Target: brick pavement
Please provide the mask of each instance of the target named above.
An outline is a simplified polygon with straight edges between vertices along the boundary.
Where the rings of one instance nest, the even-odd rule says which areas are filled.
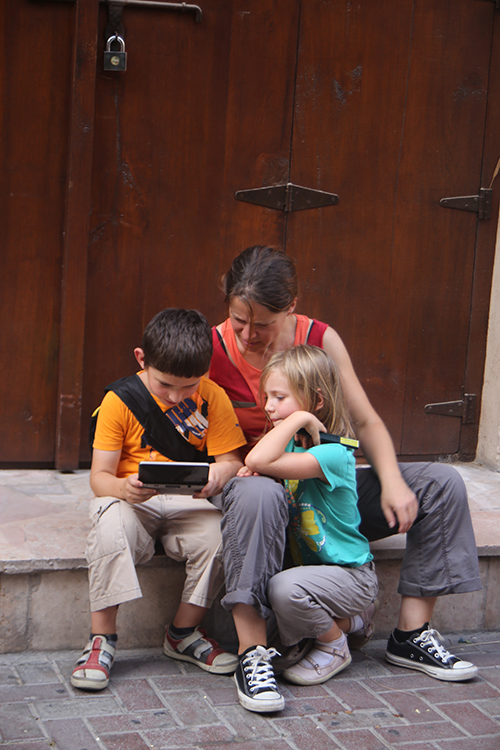
[[[450,639],[451,650],[469,658],[480,667],[479,676],[471,682],[454,684],[437,681],[423,674],[390,666],[383,659],[385,641],[371,642],[363,652],[354,652],[352,666],[325,685],[307,688],[283,684],[287,708],[279,714],[259,715],[240,708],[232,678],[207,674],[190,665],[169,660],[157,649],[118,652],[109,687],[100,694],[85,693],[71,688],[69,677],[77,652],[34,652],[0,655],[0,746],[17,750],[143,750],[149,748],[231,750],[312,750],[324,748],[355,750],[500,750],[500,632],[455,636]]]

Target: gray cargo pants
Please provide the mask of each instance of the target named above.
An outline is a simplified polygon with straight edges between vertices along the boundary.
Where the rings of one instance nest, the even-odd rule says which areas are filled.
[[[398,594],[419,597],[469,592],[481,589],[476,548],[465,486],[458,472],[451,465],[431,463],[399,464],[404,478],[419,500],[419,515],[407,535],[406,551],[402,562]],[[270,578],[282,569],[288,518],[286,495],[282,487],[272,479],[260,477],[230,479],[219,497],[224,516],[221,527],[222,532],[226,595],[221,603],[228,611],[239,602],[253,605],[263,618],[270,617],[270,607],[267,595],[267,585]],[[374,470],[360,467],[357,471],[359,506],[362,520],[360,530],[371,542],[399,532],[389,528],[380,506],[380,485]]]

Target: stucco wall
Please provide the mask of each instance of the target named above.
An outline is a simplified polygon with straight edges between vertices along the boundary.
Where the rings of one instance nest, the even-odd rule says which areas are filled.
[[[497,233],[496,254],[493,275],[489,322],[485,371],[482,399],[482,405],[476,461],[500,473],[500,221]]]

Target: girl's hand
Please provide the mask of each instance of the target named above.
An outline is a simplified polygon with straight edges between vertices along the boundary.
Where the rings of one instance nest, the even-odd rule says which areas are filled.
[[[260,476],[257,472],[253,472],[246,466],[244,466],[238,471],[237,476],[240,477]]]
[[[297,441],[303,449],[308,449],[315,445],[320,445],[320,432],[326,432],[326,428],[314,415],[307,412],[303,412],[306,416],[304,425],[299,432],[295,436]],[[304,430],[307,434],[303,434]]]

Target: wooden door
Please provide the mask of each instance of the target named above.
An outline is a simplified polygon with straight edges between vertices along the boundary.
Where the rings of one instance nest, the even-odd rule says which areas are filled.
[[[483,0],[358,0],[206,0],[201,5],[203,17],[156,8],[126,6],[122,14],[129,69],[124,73],[105,73],[102,64],[108,6],[95,0],[57,3],[23,0],[3,6],[7,64],[3,72],[4,230],[2,328],[16,377],[2,387],[2,465],[52,465],[68,469],[88,460],[87,420],[108,382],[135,369],[132,352],[148,319],[163,306],[198,306],[214,324],[225,315],[217,279],[240,250],[251,244],[283,245],[297,262],[302,284],[300,310],[332,323],[346,341],[361,379],[388,425],[401,455],[447,455],[464,449],[473,455],[478,425],[423,413],[425,403],[458,399],[465,391],[480,394],[496,220],[478,222],[477,215],[440,208],[440,197],[474,193],[489,183],[496,159],[500,91],[495,63],[500,48],[494,4]],[[236,191],[290,182],[338,194],[338,206],[287,213],[235,200]],[[36,49],[35,70],[24,49]]]
[[[298,4],[287,0],[258,0],[249,12],[247,3],[240,0],[208,0],[203,5],[203,19],[198,24],[192,14],[169,12],[155,8],[126,8],[123,15],[129,64],[125,74],[103,72],[98,66],[96,93],[92,202],[85,349],[83,414],[89,414],[101,400],[104,385],[137,369],[132,350],[140,344],[143,328],[151,317],[165,306],[198,307],[215,324],[225,315],[218,280],[234,256],[248,244],[266,242],[282,246],[284,242],[285,216],[273,211],[256,218],[250,207],[235,200],[234,193],[242,184],[255,185],[287,179],[289,172],[294,72],[296,55]],[[86,423],[82,420],[81,459],[88,458]],[[99,37],[103,38],[106,16],[103,10]]]
[[[477,247],[478,214],[442,208],[440,198],[478,193],[481,186],[487,187],[499,154],[498,145],[483,155],[488,95],[498,98],[498,76],[490,64],[495,13],[491,3],[470,0],[358,2],[331,1],[322,3],[302,2],[291,171],[291,182],[339,194],[338,206],[289,214],[286,249],[295,258],[303,281],[302,308],[330,322],[343,337],[374,405],[386,420],[400,456],[443,456],[461,452],[471,458],[470,431],[463,437],[463,418],[425,413],[427,403],[462,401],[467,390],[480,396],[482,380],[466,377],[467,361],[484,362],[484,336],[469,338],[472,304],[475,272],[484,265]],[[494,219],[486,223],[493,243]]]
[[[55,452],[63,253],[62,229],[64,221],[71,94],[72,53],[74,33],[74,7],[58,4],[43,6],[26,2],[1,3],[0,18],[3,53],[0,65],[1,127],[1,189],[0,230],[1,238],[0,315],[3,367],[3,376],[0,391],[0,463],[44,466],[53,465]]]

